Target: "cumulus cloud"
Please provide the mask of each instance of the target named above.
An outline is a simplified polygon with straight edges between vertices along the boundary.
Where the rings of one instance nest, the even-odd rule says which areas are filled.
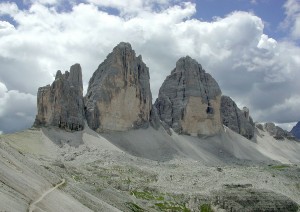
[[[271,51],[277,47],[277,43],[276,40],[272,39],[274,38],[269,38],[267,35],[263,34],[262,33],[261,38],[257,46],[258,48],[262,49],[271,50]]]
[[[4,84],[0,82],[0,98],[4,98],[5,95],[7,91],[7,89],[5,85],[6,84]]]
[[[0,15],[13,15],[17,14],[19,10],[17,5],[15,3],[5,2],[4,3],[0,3]]]
[[[8,91],[4,83],[0,83],[0,126],[1,132],[9,133],[21,130],[32,125],[34,120],[33,118],[35,115],[36,97],[30,94],[22,93],[18,91],[14,90]]]
[[[291,37],[297,40],[298,39],[300,39],[300,2],[297,0],[287,0],[285,4],[284,5],[286,15],[286,19],[285,20],[282,24],[282,27],[290,29]]]
[[[13,8],[9,13],[18,24],[15,28],[8,23],[0,23],[0,62],[1,66],[0,79],[5,85],[0,85],[1,106],[5,109],[6,124],[0,118],[0,130],[5,132],[10,128],[4,126],[14,126],[14,120],[27,120],[22,126],[27,127],[32,124],[36,110],[35,97],[38,87],[51,83],[57,70],[67,70],[73,64],[78,62],[82,65],[84,85],[85,89],[93,72],[115,45],[122,41],[130,42],[137,53],[142,55],[144,61],[150,69],[152,94],[156,98],[159,88],[165,78],[175,66],[176,61],[183,56],[189,55],[199,61],[205,69],[213,75],[219,83],[224,94],[231,96],[237,102],[240,107],[246,105],[250,108],[253,118],[258,121],[293,122],[299,121],[300,117],[295,108],[298,103],[298,93],[300,86],[297,81],[300,77],[299,69],[300,65],[300,48],[293,43],[289,42],[277,41],[264,33],[264,22],[252,13],[236,11],[222,18],[218,18],[211,22],[206,22],[193,18],[196,12],[196,4],[188,2],[165,0],[105,1],[90,0],[86,3],[74,4],[70,12],[60,12],[55,7],[47,5],[40,0],[30,5],[29,9],[21,10],[12,3],[0,4],[0,11],[5,11],[5,8]],[[28,104],[25,108],[8,109],[14,101],[20,101],[25,99]],[[122,13],[117,15],[108,12],[104,7],[110,7],[118,10]]]

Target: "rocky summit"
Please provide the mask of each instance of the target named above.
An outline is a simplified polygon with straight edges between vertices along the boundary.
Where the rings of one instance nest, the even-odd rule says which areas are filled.
[[[273,123],[265,123],[264,126],[264,130],[265,130],[272,136],[277,140],[284,140],[286,138],[292,140],[296,139],[295,138],[292,134],[292,133],[289,132],[285,130],[284,130],[278,126],[277,126]]]
[[[90,128],[99,132],[108,131],[125,131],[131,129],[143,127],[148,127],[152,102],[152,95],[150,90],[149,75],[149,69],[142,60],[141,56],[136,57],[135,51],[134,51],[129,43],[121,43],[113,49],[113,52],[108,55],[104,62],[100,64],[98,68],[93,75],[89,82],[88,90],[85,99],[85,111],[87,122]]]
[[[250,115],[249,114],[249,109],[245,106],[242,111],[238,108],[236,104],[230,97],[226,96],[222,96],[221,101],[221,115],[223,124],[232,130],[240,134],[249,139],[250,139],[254,136],[254,132],[255,126],[253,121]]]
[[[160,88],[158,98],[155,103],[160,119],[175,131],[179,133],[194,135],[211,135],[219,133],[222,129],[222,126],[220,113],[221,91],[216,81],[207,73],[205,71],[197,61],[188,56],[178,59],[176,67],[166,79]]]
[[[300,139],[300,122],[299,122],[292,128],[291,133],[298,139]]]
[[[82,74],[81,67],[78,63],[70,67],[70,72],[66,71],[63,75],[61,71],[57,71],[55,79],[51,86],[49,85],[42,87],[38,89],[37,100],[37,104],[38,112],[34,124],[35,127],[46,126],[56,126],[63,129],[70,131],[78,131],[83,129],[84,125],[84,114],[83,95]]]

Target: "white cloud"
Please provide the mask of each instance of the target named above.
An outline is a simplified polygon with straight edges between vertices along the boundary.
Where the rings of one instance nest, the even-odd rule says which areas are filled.
[[[276,126],[282,127],[281,128],[286,130],[290,132],[292,129],[297,123],[298,122],[292,122],[290,123],[276,123],[275,122]]]
[[[5,3],[0,3],[0,15],[12,15],[12,16],[18,13],[19,10],[17,5],[15,4],[17,3],[3,2]]]
[[[297,0],[287,0],[285,4],[284,5],[286,16],[286,18],[282,25],[285,28],[290,28],[291,37],[295,39],[300,39],[300,2]]]
[[[202,65],[219,83],[224,94],[231,96],[241,106],[248,105],[255,120],[260,121],[292,122],[300,120],[291,101],[297,97],[300,86],[298,82],[300,75],[298,71],[300,66],[300,48],[293,43],[277,41],[265,34],[263,21],[252,13],[242,12],[236,12],[229,14],[225,17],[216,19],[212,22],[205,22],[192,18],[196,11],[196,5],[188,2],[182,2],[171,6],[176,1],[158,0],[144,1],[99,1],[92,4],[84,3],[74,5],[70,12],[58,12],[55,8],[36,3],[30,6],[29,10],[18,10],[12,15],[19,26],[7,33],[0,34],[0,62],[1,66],[0,81],[5,83],[6,90],[2,89],[6,96],[3,105],[9,105],[8,97],[18,99],[25,96],[30,99],[28,106],[31,112],[21,108],[6,112],[6,117],[19,120],[25,115],[33,120],[36,108],[34,97],[37,91],[38,87],[51,83],[57,69],[67,70],[73,64],[78,62],[82,65],[83,71],[84,87],[87,87],[88,81],[97,67],[105,58],[115,45],[122,41],[130,42],[138,54],[142,54],[144,61],[150,69],[152,93],[155,98],[162,83],[165,78],[175,66],[176,61],[183,56],[189,55],[198,60]],[[120,16],[110,14],[101,7],[114,7],[124,13],[129,3],[140,10],[131,10],[131,15]],[[289,115],[286,111],[295,111],[294,116]],[[1,122],[0,130],[4,131]],[[273,109],[277,106],[282,109]]]
[[[0,82],[0,128],[1,132],[12,132],[20,130],[29,127],[33,124],[33,118],[35,115],[36,97],[30,94],[22,93],[18,91],[12,90],[8,91],[5,85]]]
[[[0,21],[0,36],[7,34],[10,34],[14,32],[15,28],[13,25],[6,21]]]
[[[7,92],[7,87],[6,89],[5,83],[4,85],[1,81],[0,84],[0,98],[3,98],[4,97],[6,92]]]
[[[277,47],[277,43],[276,40],[272,39],[274,38],[270,38],[266,35],[264,34],[260,36],[262,37],[261,38],[257,46],[258,48],[262,49],[271,50],[271,51]]]

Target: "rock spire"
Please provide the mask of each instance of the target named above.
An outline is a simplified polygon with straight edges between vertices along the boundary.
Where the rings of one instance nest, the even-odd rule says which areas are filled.
[[[63,75],[59,70],[56,74],[55,81],[50,85],[45,86],[38,89],[37,100],[37,106],[38,112],[34,124],[35,127],[48,126],[56,126],[60,128],[65,129],[69,131],[78,131],[84,129],[84,113],[83,96],[82,73],[80,64],[75,64],[70,68],[70,72],[66,71]]]
[[[247,107],[243,107],[243,111],[239,109],[236,104],[230,97],[226,96],[222,96],[221,101],[221,111],[222,123],[229,128],[234,131],[249,139],[251,139],[254,135],[255,124],[249,114],[249,110]]]
[[[152,95],[150,89],[149,76],[149,72],[148,68],[142,60],[141,56],[137,56],[129,43],[124,43],[122,42],[114,48],[112,52],[107,57],[104,62],[100,64],[98,68],[94,73],[89,82],[88,90],[85,99],[85,111],[87,122],[90,128],[99,132],[108,131],[124,131],[135,128],[148,127],[149,123],[152,100]]]
[[[179,133],[194,135],[211,135],[219,133],[222,129],[222,126],[220,113],[221,91],[216,81],[207,73],[205,71],[197,61],[188,56],[178,59],[175,68],[165,80],[160,89],[158,97],[155,103],[160,119],[170,127]]]
[[[300,140],[300,122],[299,122],[292,128],[291,132],[296,138]]]

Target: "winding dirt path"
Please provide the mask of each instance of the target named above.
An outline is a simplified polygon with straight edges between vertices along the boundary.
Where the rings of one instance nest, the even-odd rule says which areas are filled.
[[[29,205],[29,212],[33,212],[33,210],[37,207],[36,204],[38,203],[50,193],[56,189],[60,186],[64,184],[65,183],[65,179],[61,179],[63,180],[58,184],[50,189],[46,191],[36,200]]]

